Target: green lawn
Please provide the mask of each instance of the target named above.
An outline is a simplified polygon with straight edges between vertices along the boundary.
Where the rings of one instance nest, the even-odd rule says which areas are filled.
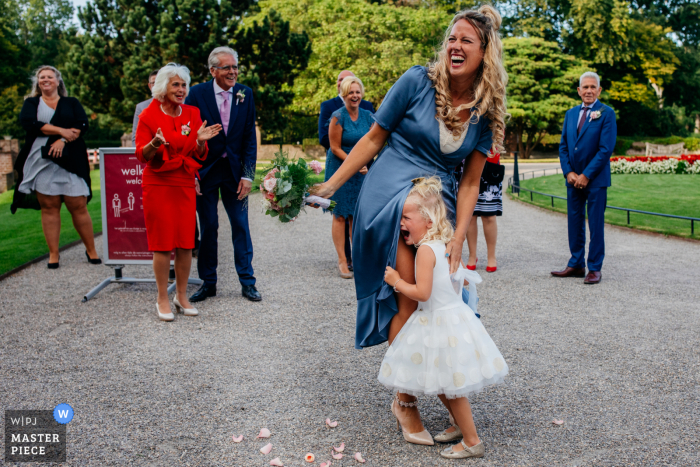
[[[0,194],[0,275],[37,257],[48,253],[48,248],[45,241],[41,225],[40,211],[20,209],[13,216],[10,211],[14,189]],[[93,198],[88,205],[88,209],[92,218],[95,233],[101,232],[102,228],[101,212],[99,171],[91,171]],[[79,239],[78,235],[72,224],[71,217],[64,205],[61,211],[62,225],[60,239],[61,246]]]
[[[659,174],[642,174],[634,175],[618,174],[612,176],[612,185],[608,190],[608,205],[653,212],[700,218],[700,176],[694,175]],[[700,222],[695,222],[695,234],[691,237],[689,221],[631,213],[629,227],[665,234],[697,239],[700,239]],[[521,182],[522,187],[532,190],[566,197],[566,188],[563,176],[559,174],[531,179]],[[532,203],[528,192],[521,192],[519,200],[560,212],[566,212],[566,201],[555,199],[553,209],[551,205],[551,198],[534,194]],[[627,212],[609,209],[605,213],[605,221],[610,224],[627,226]]]

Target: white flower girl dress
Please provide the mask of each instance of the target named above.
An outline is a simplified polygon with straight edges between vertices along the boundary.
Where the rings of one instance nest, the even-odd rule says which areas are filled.
[[[403,327],[387,351],[382,363],[378,378],[381,383],[392,390],[415,396],[444,394],[448,398],[464,397],[490,385],[503,382],[508,372],[508,368],[500,352],[479,319],[475,315],[476,293],[474,284],[482,281],[477,273],[461,268],[451,278],[444,242],[426,242],[433,249],[436,259],[433,275],[433,285],[431,297],[425,302],[419,302],[418,307]],[[470,306],[463,302],[461,292],[464,279],[470,282]]]

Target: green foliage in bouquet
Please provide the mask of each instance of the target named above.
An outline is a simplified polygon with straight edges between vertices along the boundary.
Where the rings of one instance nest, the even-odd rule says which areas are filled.
[[[291,160],[287,153],[280,150],[271,163],[263,171],[264,176],[260,188],[265,198],[266,214],[275,217],[279,217],[280,221],[286,223],[295,219],[303,208],[307,188],[315,183],[314,172],[309,166],[304,159]]]

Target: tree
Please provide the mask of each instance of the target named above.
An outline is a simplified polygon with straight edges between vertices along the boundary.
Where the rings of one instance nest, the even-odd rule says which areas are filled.
[[[440,42],[452,16],[439,8],[422,8],[402,7],[386,4],[373,4],[363,0],[301,0],[292,2],[285,0],[261,0],[258,4],[261,13],[248,19],[259,21],[273,9],[289,21],[291,31],[298,33],[307,31],[312,43],[312,51],[307,68],[297,77],[292,88],[295,97],[288,110],[308,114],[318,114],[321,102],[336,95],[335,83],[338,73],[344,69],[351,69],[365,84],[366,98],[377,106],[393,83],[410,67],[417,64],[427,64]]]
[[[20,36],[29,54],[29,59],[25,64],[30,71],[42,65],[59,66],[63,64],[70,45],[68,40],[78,32],[73,22],[73,6],[69,0],[20,0],[21,15]]]
[[[252,88],[255,100],[257,115],[262,129],[269,134],[278,134],[287,127],[288,121],[282,114],[282,110],[292,103],[295,94],[291,89],[297,76],[306,69],[311,53],[311,44],[307,32],[296,33],[290,32],[289,22],[283,20],[280,14],[271,8],[260,24],[254,20],[249,28],[239,30],[232,45],[239,52],[241,72],[240,81]]]
[[[84,104],[99,113],[107,113],[126,122],[132,118],[135,105],[148,97],[146,83],[148,74],[171,61],[186,65],[191,71],[192,84],[204,81],[208,78],[207,57],[214,47],[227,44],[230,36],[235,33],[243,9],[250,6],[251,0],[232,0],[220,2],[216,0],[118,0],[95,0],[79,10],[79,19],[85,32],[76,39],[70,50],[65,68],[70,79],[68,83]]]
[[[564,113],[579,102],[576,98],[576,88],[579,76],[589,69],[587,63],[573,56],[562,53],[557,43],[545,41],[538,38],[508,38],[503,41],[504,47],[504,62],[509,75],[507,91],[508,101],[508,112],[512,115],[508,125],[510,131],[516,135],[519,154],[525,159],[529,158],[532,152],[547,133],[559,133]]]

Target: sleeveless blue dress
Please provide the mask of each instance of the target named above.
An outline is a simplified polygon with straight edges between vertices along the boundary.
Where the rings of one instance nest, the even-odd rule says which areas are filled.
[[[368,133],[373,123],[372,113],[360,107],[357,121],[352,121],[345,105],[334,112],[331,116],[337,118],[337,124],[343,128],[341,147],[348,155],[361,138]],[[340,216],[345,217],[354,215],[358,198],[365,176],[358,172],[352,177],[330,198],[338,203],[333,211],[334,216]],[[327,152],[325,170],[325,182],[338,170],[343,161],[339,158],[329,148]]]
[[[384,282],[384,273],[387,265],[395,267],[401,212],[414,178],[437,175],[443,181],[443,197],[446,203],[450,219],[454,224],[456,200],[455,196],[457,184],[454,174],[454,168],[475,150],[486,157],[492,144],[492,135],[489,118],[481,117],[478,122],[470,124],[461,147],[452,153],[442,154],[440,147],[439,124],[436,119],[435,93],[425,67],[413,66],[389,90],[377,112],[372,116],[376,123],[390,132],[387,143],[366,175],[358,199],[353,228],[353,263],[358,304],[355,345],[358,349],[380,344],[388,340],[389,325],[398,308],[392,287]],[[462,297],[466,303],[467,294],[465,290]]]

